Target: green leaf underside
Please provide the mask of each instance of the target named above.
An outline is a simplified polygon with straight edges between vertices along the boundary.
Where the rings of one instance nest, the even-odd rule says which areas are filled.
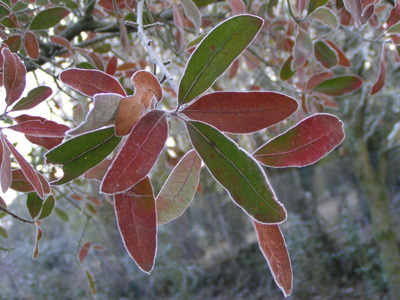
[[[210,172],[219,183],[227,190],[233,201],[241,207],[247,213],[257,221],[263,223],[280,223],[286,219],[286,211],[283,206],[277,199],[267,180],[266,175],[258,163],[235,143],[216,129],[204,123],[191,121],[186,124],[192,144],[206,165]]]
[[[51,184],[57,185],[64,184],[78,177],[101,162],[103,160],[113,151],[122,138],[114,136],[114,128],[111,127],[75,137],[50,151],[46,154],[47,162],[55,164],[59,164],[63,166],[64,176],[59,180]]]
[[[64,18],[68,15],[70,11],[67,9],[60,7],[53,7],[40,12],[36,15],[32,21],[30,26],[30,30],[39,30],[48,29],[56,25]]]
[[[250,15],[241,15],[231,18],[214,28],[202,41],[196,49],[188,61],[186,69],[180,83],[178,97],[178,101],[179,105],[189,102],[204,92],[223,74],[234,61],[247,47],[253,40],[263,25],[263,20],[258,17]]]
[[[192,150],[186,154],[175,167],[160,191],[156,199],[157,223],[161,225],[165,224],[177,218],[183,214],[192,201],[198,185],[201,166],[201,160],[195,150]]]
[[[341,76],[329,79],[328,79],[314,87],[312,91],[323,93],[330,96],[336,97],[351,93],[359,89],[363,85],[363,81],[360,77],[353,75],[347,75],[345,76]]]

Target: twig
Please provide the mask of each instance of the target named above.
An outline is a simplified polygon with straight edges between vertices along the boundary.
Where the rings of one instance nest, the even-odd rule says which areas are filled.
[[[25,219],[13,213],[4,207],[0,205],[0,210],[8,214],[14,218],[18,220],[26,223],[35,224],[35,221]]]
[[[138,36],[140,40],[141,40],[143,45],[150,57],[152,62],[158,65],[162,73],[167,79],[171,87],[177,95],[178,91],[178,90],[174,82],[174,80],[170,73],[164,64],[158,57],[155,52],[152,46],[152,43],[150,39],[148,39],[144,32],[143,19],[143,9],[145,1],[146,0],[140,0],[138,1],[137,2],[137,16]]]
[[[87,229],[89,222],[91,218],[90,216],[87,216],[84,226],[80,235],[79,239],[77,243],[76,256],[75,254],[76,259],[77,259],[79,251],[81,244],[82,241],[85,233]]]

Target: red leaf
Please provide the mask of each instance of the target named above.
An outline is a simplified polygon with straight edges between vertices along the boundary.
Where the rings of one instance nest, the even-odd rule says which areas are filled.
[[[70,41],[62,37],[58,36],[50,36],[50,41],[55,44],[62,46],[68,49],[71,54],[74,52],[71,46],[71,45]]]
[[[338,65],[345,67],[351,67],[351,63],[350,61],[345,54],[336,44],[329,40],[324,40],[331,48],[335,50],[338,56],[339,62],[338,60]]]
[[[232,64],[229,70],[229,79],[232,79],[237,73],[239,69],[240,64],[239,62],[239,58],[237,58]]]
[[[39,59],[40,54],[39,51],[39,45],[36,36],[32,32],[28,32],[25,34],[24,41],[24,46],[29,57],[35,60]]]
[[[25,134],[25,136],[31,143],[36,144],[42,146],[46,149],[49,150],[62,143],[63,139],[64,138],[56,138],[42,137],[29,135]],[[41,117],[25,115],[21,115],[19,116],[14,118],[15,121],[19,123],[35,120],[37,120],[43,122],[47,121],[48,122],[52,122],[56,124],[58,125],[56,126],[65,126],[52,121],[48,121],[45,119]]]
[[[222,131],[234,133],[248,133],[257,131],[278,123],[287,118],[295,112],[298,107],[297,101],[286,95],[274,92],[214,92],[203,96],[181,111],[192,120],[202,121],[214,126]]]
[[[113,1],[114,0],[100,0],[98,3],[98,5],[102,6],[105,10],[109,11],[114,12]],[[122,9],[125,8],[125,1],[123,0],[116,0],[116,5],[118,9]]]
[[[64,83],[86,95],[91,97],[99,93],[116,93],[126,97],[126,94],[123,88],[119,82],[113,77],[101,71],[97,70],[71,69],[61,72],[60,77],[61,81]]]
[[[9,48],[10,51],[14,53],[18,52],[19,48],[20,49],[22,41],[21,36],[21,35],[17,34],[19,35],[12,35],[8,36],[7,40],[4,41],[4,45],[5,43]]]
[[[291,262],[284,238],[278,225],[263,224],[253,221],[253,223],[257,236],[260,249],[264,257],[267,261],[276,284],[282,291],[286,297],[290,295],[292,291],[293,281]]]
[[[325,71],[314,75],[310,77],[311,78],[307,81],[306,88],[307,91],[310,90],[317,85],[328,79],[333,78],[334,74],[333,72],[329,71]]]
[[[395,3],[395,7],[391,9],[389,16],[387,20],[387,29],[394,25],[400,21],[400,1],[396,0]]]
[[[80,249],[78,255],[78,257],[81,263],[82,262],[86,259],[84,258],[86,258],[91,246],[91,243],[90,242],[86,242]]]
[[[10,105],[19,99],[25,88],[26,81],[25,78],[26,74],[26,70],[24,65],[19,59],[17,55],[10,52],[9,48],[3,48],[2,53],[4,60],[4,65],[3,76],[4,84],[6,91],[6,101],[7,105]]]
[[[87,179],[94,179],[100,181],[104,178],[104,176],[112,162],[112,160],[110,159],[105,159],[99,164],[93,168],[84,173],[84,178]]]
[[[43,199],[44,197],[44,193],[42,184],[37,174],[37,173],[32,167],[25,159],[14,147],[6,138],[5,141],[6,142],[8,147],[14,156],[21,168],[25,176],[34,188],[38,195]]]
[[[24,192],[26,193],[35,191],[34,187],[31,184],[26,177],[21,169],[16,169],[12,170],[12,182],[10,187],[15,191]],[[45,178],[39,173],[35,171],[37,175],[38,176],[43,188],[44,194],[50,194],[50,188],[49,184]]]
[[[234,15],[244,14],[245,12],[245,5],[242,0],[228,0],[228,3],[232,10]]]
[[[368,7],[365,11],[363,11],[360,0],[343,0],[344,5],[347,11],[350,13],[354,20],[356,27],[359,28],[363,25],[367,23],[370,17],[373,15],[374,11],[374,7],[373,5]]]
[[[157,227],[155,203],[153,191],[150,180],[147,176],[128,191],[114,196],[115,213],[116,213],[118,227],[126,249],[139,268],[149,274],[153,268],[156,254],[157,242]]]
[[[387,49],[384,43],[382,46],[382,54],[380,62],[380,69],[377,81],[376,82],[373,86],[371,90],[370,94],[373,95],[379,92],[383,87],[385,83],[387,72]]]
[[[322,158],[339,145],[344,140],[343,123],[337,117],[327,114],[315,114],[303,120],[293,127],[268,142],[255,151],[254,156],[258,161],[267,166],[274,167],[303,167],[314,163]]]
[[[0,133],[0,151],[1,149],[0,156],[1,161],[0,166],[0,175],[2,192],[5,193],[11,185],[12,179],[12,173],[11,164],[10,151],[5,141],[5,137],[3,133]]]
[[[106,68],[105,72],[110,75],[113,76],[115,73],[117,69],[117,65],[118,61],[116,56],[112,56],[114,57],[111,57],[106,66]]]
[[[150,171],[156,162],[165,144],[168,134],[168,124],[166,118],[166,113],[162,111],[154,110],[147,114],[135,125],[110,167],[103,180],[101,187],[102,192],[108,194],[120,193],[129,189],[146,176]]]
[[[59,124],[53,121],[45,120],[44,121],[40,120],[31,120],[27,121],[8,127],[8,128],[31,136],[38,137],[62,138],[65,136],[65,132],[69,130],[69,127],[65,125]]]

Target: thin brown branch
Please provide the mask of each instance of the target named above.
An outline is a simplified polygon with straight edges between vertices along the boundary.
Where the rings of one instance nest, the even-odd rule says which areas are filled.
[[[18,220],[26,223],[35,224],[35,221],[25,219],[13,213],[6,208],[0,205],[0,210],[8,214],[14,218]]]

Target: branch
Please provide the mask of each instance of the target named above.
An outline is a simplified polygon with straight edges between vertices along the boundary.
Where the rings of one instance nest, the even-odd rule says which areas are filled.
[[[8,214],[14,218],[18,220],[26,223],[35,224],[35,222],[30,220],[25,219],[13,213],[1,205],[0,206],[0,210]]]

